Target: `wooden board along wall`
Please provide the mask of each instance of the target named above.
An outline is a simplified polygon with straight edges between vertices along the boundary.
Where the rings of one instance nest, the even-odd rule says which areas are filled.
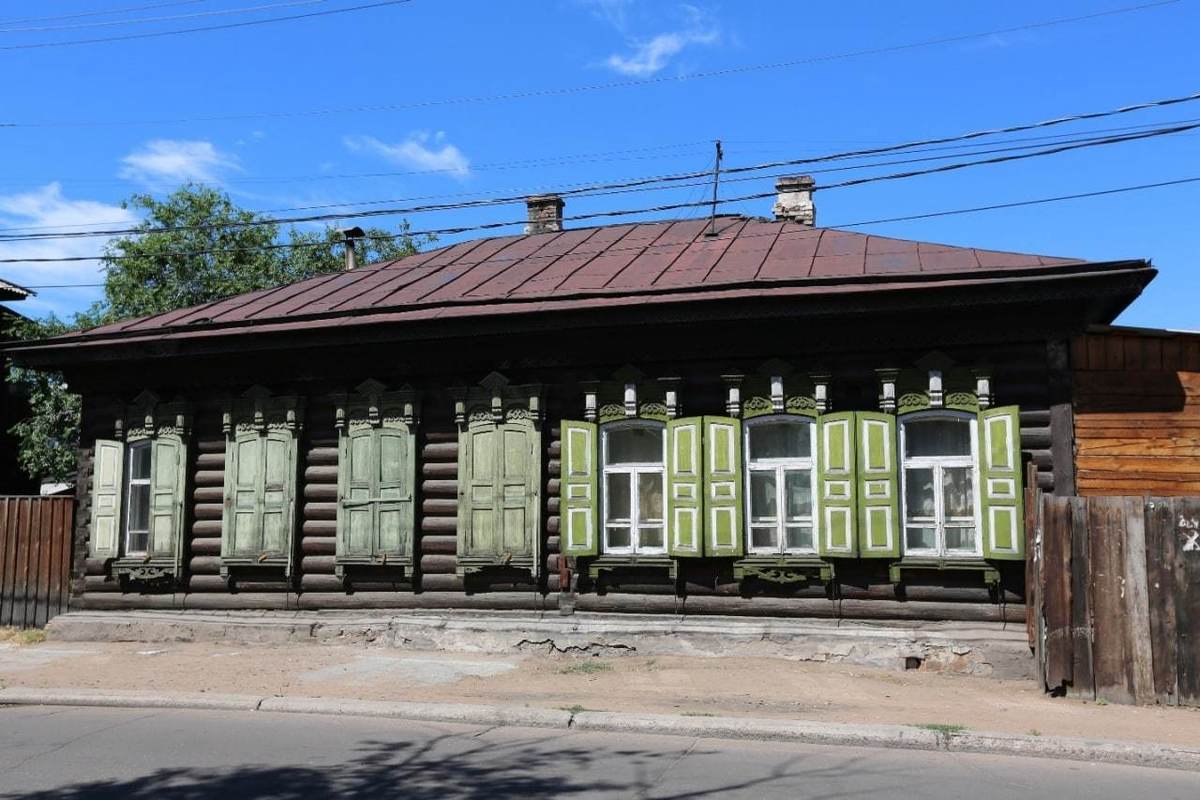
[[[72,534],[74,497],[0,497],[0,625],[22,628],[43,627],[50,619],[67,610],[72,564],[73,538]]]
[[[1147,495],[1170,496],[1200,495],[1200,334],[1107,327],[1074,339],[1071,351],[1075,420],[1075,445],[1078,494],[1086,496],[1117,495]]]

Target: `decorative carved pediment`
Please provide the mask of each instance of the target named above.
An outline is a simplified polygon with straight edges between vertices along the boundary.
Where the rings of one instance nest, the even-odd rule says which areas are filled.
[[[455,387],[451,392],[454,402],[454,415],[456,423],[462,427],[470,423],[490,420],[496,424],[521,419],[531,420],[536,426],[541,424],[543,416],[543,387],[539,384],[517,385],[511,383],[507,377],[498,372],[491,372],[474,387]]]
[[[263,433],[270,429],[286,429],[295,433],[302,427],[305,404],[304,398],[291,395],[275,396],[265,386],[253,385],[239,397],[227,400],[222,419],[222,430],[228,436],[237,431],[256,431]]]

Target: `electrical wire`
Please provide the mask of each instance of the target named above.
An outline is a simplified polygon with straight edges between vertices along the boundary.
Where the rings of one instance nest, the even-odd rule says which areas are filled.
[[[832,61],[892,53],[1056,26],[1153,9],[1176,4],[1181,0],[1156,0],[1150,2],[1068,17],[1057,18],[991,30],[929,39],[919,41],[769,63],[737,66],[714,70],[555,88],[527,90],[489,95],[468,96],[397,104],[364,105],[333,108],[167,118],[130,121],[55,121],[35,123],[0,123],[0,127],[94,127],[98,126],[166,124],[284,118],[407,110],[442,106],[497,102],[562,96],[585,92],[690,81],[788,68]],[[33,45],[50,47],[62,44],[81,44],[87,41]]]
[[[218,9],[208,11],[157,17],[140,17],[121,20],[112,20],[64,25],[17,28],[0,28],[0,33],[49,32],[63,30],[71,30],[137,24],[144,24],[236,14],[248,13],[301,6],[308,6],[326,3],[330,0],[290,0],[290,1],[249,7]]]
[[[186,5],[194,5],[208,1],[206,0],[171,0],[171,1],[138,6],[109,9],[105,9],[59,15],[5,20],[2,24],[19,24],[37,22],[42,22],[98,16],[104,16],[114,14],[181,6]]]

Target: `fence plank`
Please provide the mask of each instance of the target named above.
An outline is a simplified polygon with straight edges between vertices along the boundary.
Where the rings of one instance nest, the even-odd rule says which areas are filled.
[[[0,626],[10,625],[12,600],[11,596],[12,588],[12,582],[10,572],[14,563],[10,552],[15,551],[15,543],[13,539],[15,535],[15,509],[10,501],[5,498],[0,498]]]
[[[1158,702],[1173,705],[1178,703],[1175,589],[1177,581],[1176,573],[1181,567],[1176,539],[1175,512],[1171,499],[1153,498],[1147,504],[1145,522],[1148,605],[1155,694]]]
[[[1200,706],[1200,498],[1189,497],[1175,499],[1177,541],[1181,557],[1175,589],[1176,596],[1177,652],[1179,699],[1181,705]]]
[[[1096,497],[1088,499],[1088,528],[1090,544],[1093,611],[1092,620],[1094,634],[1093,647],[1094,679],[1097,696],[1110,701],[1129,704],[1134,701],[1132,674],[1128,646],[1129,628],[1124,597],[1125,498]]]
[[[70,587],[70,573],[73,556],[73,525],[74,497],[0,497],[0,624],[19,627],[42,626],[50,619],[66,610]]]
[[[1073,653],[1072,642],[1070,568],[1071,538],[1071,510],[1069,498],[1052,497],[1044,506],[1042,554],[1042,566],[1045,572],[1043,596],[1045,629],[1045,683],[1052,691],[1073,682]]]
[[[1093,649],[1094,633],[1092,619],[1090,540],[1088,529],[1088,502],[1084,498],[1072,497],[1070,501],[1072,511],[1071,594],[1071,612],[1073,663],[1073,680],[1070,695],[1095,700],[1094,659]]]
[[[1148,578],[1145,529],[1146,504],[1143,500],[1127,496],[1124,500],[1125,521],[1124,564],[1124,588],[1123,597],[1126,604],[1126,618],[1128,634],[1129,669],[1135,701],[1140,704],[1153,704],[1155,699],[1152,649],[1150,633],[1150,614],[1147,583]]]
[[[16,555],[16,580],[14,586],[14,602],[13,625],[24,628],[25,607],[28,590],[30,545],[31,537],[30,518],[31,504],[29,498],[21,498],[17,500],[18,506],[18,551]]]

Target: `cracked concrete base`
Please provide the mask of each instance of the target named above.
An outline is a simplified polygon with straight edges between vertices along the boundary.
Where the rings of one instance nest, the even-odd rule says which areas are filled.
[[[567,617],[529,613],[469,611],[371,613],[327,611],[305,612],[271,611],[241,612],[153,611],[76,611],[54,618],[47,627],[49,638],[60,641],[157,642],[220,642],[243,645],[312,643],[361,644],[416,650],[505,654],[534,652],[614,657],[622,655],[746,656],[859,665],[898,670],[909,668],[1005,678],[1032,678],[1035,670],[1022,627],[1000,623],[932,622],[916,623],[822,620],[764,619],[712,616],[679,618],[656,615],[611,615],[580,613]]]

